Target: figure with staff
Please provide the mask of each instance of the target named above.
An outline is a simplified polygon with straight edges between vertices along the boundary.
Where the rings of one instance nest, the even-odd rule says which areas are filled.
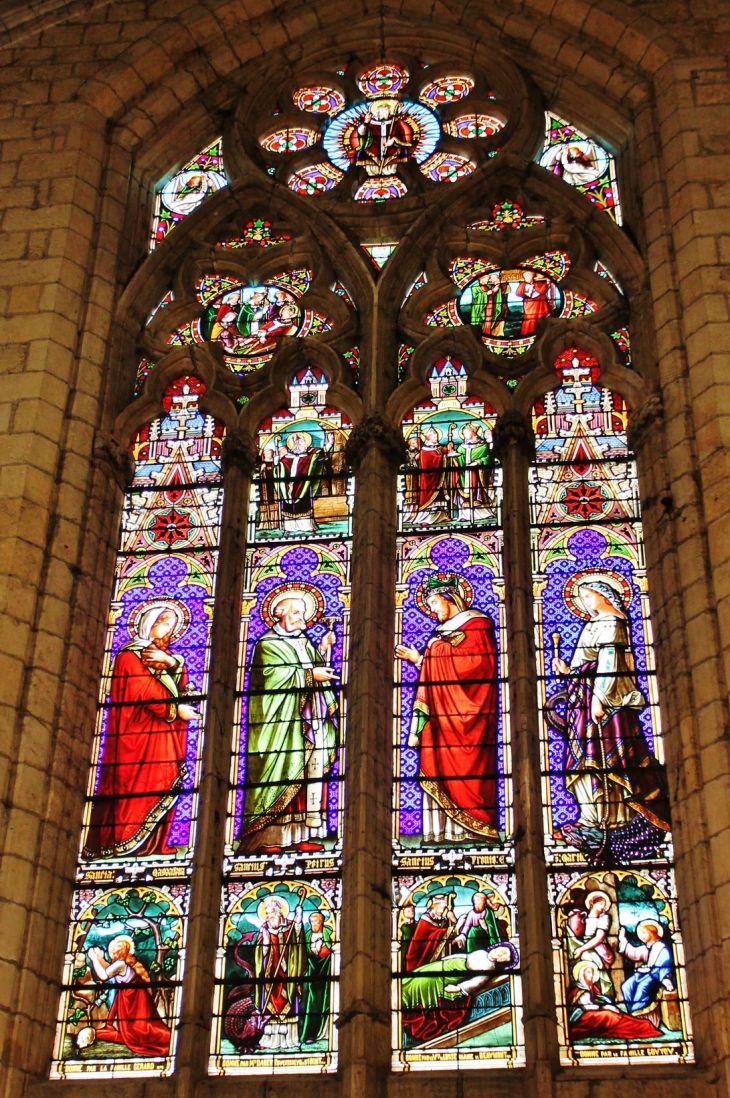
[[[307,968],[306,941],[303,927],[302,906],[307,891],[303,887],[298,890],[299,903],[290,919],[286,898],[275,895],[268,896],[261,904],[263,918],[255,942],[255,971],[260,1003],[260,1014],[265,1023],[260,1042],[261,1049],[288,1049],[299,1045],[299,1031],[298,1013],[301,982]]]

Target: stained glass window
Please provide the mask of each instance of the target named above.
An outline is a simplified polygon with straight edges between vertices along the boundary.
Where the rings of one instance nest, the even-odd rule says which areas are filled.
[[[621,225],[621,214],[616,176],[616,167],[614,158],[604,147],[568,122],[556,116],[550,112],[546,112],[546,134],[544,146],[539,158],[540,165],[565,182],[579,190],[598,208],[607,212],[617,223]]]
[[[323,314],[299,306],[299,300],[309,289],[312,276],[310,271],[304,268],[278,272],[256,285],[242,283],[237,278],[211,274],[200,278],[197,288],[198,301],[205,307],[202,315],[172,333],[167,342],[173,346],[215,341],[222,345],[224,363],[235,373],[245,373],[258,369],[272,358],[277,341],[282,336],[301,336],[314,335],[330,330],[331,324]]]
[[[221,425],[200,410],[201,381],[182,376],[165,391],[163,415],[142,429],[132,445],[136,474],[125,498],[105,651],[99,709],[68,942],[52,1075],[56,1077],[139,1076],[168,1075],[173,1069],[184,959],[189,883],[195,839],[197,806],[222,497],[220,474]]]
[[[150,250],[154,249],[174,226],[194,211],[205,198],[226,186],[228,182],[223,165],[222,150],[222,140],[219,138],[189,161],[157,190],[150,242]]]
[[[274,246],[285,242],[291,239],[290,234],[284,233],[274,234],[271,223],[267,220],[260,218],[254,218],[246,223],[242,237],[228,238],[217,243],[219,247],[234,249],[257,246],[263,248]]]
[[[402,423],[408,456],[399,479],[394,712],[395,778],[394,793],[393,1024],[395,1070],[512,1065],[522,1062],[519,961],[515,886],[501,514],[501,473],[491,446],[495,410],[468,392],[468,373],[462,362],[447,357],[436,362],[430,373],[431,399],[415,407]]]
[[[628,410],[621,396],[600,385],[597,360],[573,347],[555,362],[562,384],[535,404],[533,418],[538,447],[530,485],[539,694],[542,717],[542,761],[545,826],[561,1057],[567,1065],[692,1060],[691,1034],[675,886],[668,787],[664,763],[637,476],[626,438]]]
[[[498,204],[493,208],[491,220],[483,220],[472,223],[469,228],[479,231],[502,231],[509,228],[519,229],[528,228],[544,223],[545,219],[543,215],[534,215],[526,216],[521,206],[514,202],[507,200]]]
[[[239,700],[233,753],[211,1068],[217,1074],[332,1071],[336,1069],[341,858],[345,727],[350,595],[350,534],[352,483],[344,456],[350,421],[328,403],[328,381],[316,367],[306,367],[293,378],[289,387],[290,403],[263,423],[258,434],[259,464],[253,487],[241,622]]]
[[[438,112],[470,94],[475,85],[474,78],[462,75],[441,77],[426,83],[418,94],[409,70],[387,61],[360,72],[356,78],[359,95],[348,106],[343,93],[327,85],[304,87],[294,93],[294,105],[303,112],[328,116],[323,127],[321,145],[328,158],[294,169],[288,179],[288,186],[299,194],[313,195],[334,189],[351,169],[360,169],[361,180],[351,194],[356,202],[380,203],[404,197],[409,192],[408,180],[397,173],[400,166],[412,161],[432,183],[456,182],[472,173],[477,165],[470,157],[438,149],[443,126]],[[491,137],[504,127],[504,121],[491,115],[474,111],[444,121],[443,131],[466,142]],[[261,140],[267,150],[279,153],[299,152],[319,141],[319,133],[307,125],[276,130]]]
[[[569,319],[597,310],[598,304],[575,291],[564,291],[559,284],[568,272],[570,264],[568,254],[559,250],[527,257],[518,267],[506,269],[491,261],[464,256],[455,258],[450,264],[449,273],[459,292],[458,300],[452,299],[438,307],[425,318],[424,323],[430,326],[447,327],[467,324],[472,326],[492,353],[512,357],[525,353],[534,344],[539,322],[553,315]]]

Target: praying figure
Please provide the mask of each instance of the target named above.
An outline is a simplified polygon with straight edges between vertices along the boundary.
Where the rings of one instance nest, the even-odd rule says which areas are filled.
[[[97,979],[114,987],[113,1000],[104,1026],[96,1030],[95,1039],[123,1045],[139,1056],[168,1056],[172,1032],[159,1016],[152,993],[150,976],[145,967],[135,956],[133,938],[123,933],[111,940],[107,948],[109,961],[100,947],[91,947],[88,952],[89,963]]]
[[[108,720],[99,765],[97,788],[93,798],[84,854],[86,858],[106,858],[124,855],[174,854],[177,850],[168,843],[174,808],[184,781],[188,723],[198,718],[196,709],[184,700],[189,692],[187,672],[183,655],[169,651],[172,640],[182,627],[182,610],[172,602],[162,600],[151,603],[138,619],[134,637],[124,645],[115,658],[112,669]]]

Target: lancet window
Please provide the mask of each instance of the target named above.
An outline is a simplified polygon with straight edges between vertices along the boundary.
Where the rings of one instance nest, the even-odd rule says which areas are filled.
[[[52,1072],[53,1077],[167,1076],[193,1057],[191,1031],[205,1014],[205,1069],[212,1076],[335,1072],[347,1065],[348,1029],[361,1014],[391,1021],[389,1047],[371,1050],[383,1072],[522,1068],[537,1055],[526,1021],[535,997],[564,1066],[692,1061],[692,1038],[674,867],[669,794],[637,475],[626,434],[647,368],[631,310],[641,259],[623,234],[616,157],[604,141],[548,110],[540,152],[538,111],[529,122],[512,107],[520,71],[395,56],[291,73],[242,100],[219,137],[157,187],[146,258],[124,295],[113,360],[132,403],[116,419],[117,442],[132,449],[133,477],[124,498]],[[512,589],[521,567],[532,583],[536,651],[525,662]],[[366,791],[373,820],[348,815],[351,784],[374,754],[388,779]],[[520,806],[519,790],[531,758],[541,797]],[[535,950],[549,954],[547,986],[533,989]],[[352,959],[367,954],[372,976],[358,984]],[[370,717],[366,691],[386,702],[387,718]],[[377,487],[360,471],[378,453]],[[202,813],[201,781],[220,799]],[[181,264],[172,243],[187,236],[189,254]],[[540,835],[530,860],[523,855],[525,834]],[[357,905],[375,895],[368,926]],[[200,888],[202,856],[214,890]]]

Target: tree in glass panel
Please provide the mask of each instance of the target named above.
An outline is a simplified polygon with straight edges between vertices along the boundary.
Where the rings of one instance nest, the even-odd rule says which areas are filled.
[[[531,472],[531,508],[540,693],[546,845],[552,912],[562,1057],[567,1063],[646,1059],[687,1060],[693,1058],[674,879],[668,787],[663,758],[637,477],[626,439],[628,410],[621,396],[600,385],[598,362],[574,347],[555,361],[562,385],[536,403],[533,414],[538,456]]]
[[[468,372],[463,363],[448,357],[436,361],[430,372],[431,399],[415,407],[402,423],[407,455],[399,480],[399,521],[395,665],[395,788],[394,793],[395,861],[393,927],[394,1067],[401,1069],[514,1064],[523,1060],[513,848],[507,836],[512,831],[501,517],[501,470],[492,457],[493,408],[468,393]]]
[[[142,429],[132,445],[136,474],[125,498],[105,651],[100,704],[67,953],[53,1075],[124,1073],[166,1075],[172,1070],[183,963],[189,876],[195,839],[198,786],[222,495],[219,461],[223,427],[200,410],[203,383],[186,375],[173,382],[163,396],[163,415]]]
[[[351,426],[347,418],[328,403],[328,381],[314,365],[301,370],[290,382],[290,404],[261,424],[258,437],[259,459],[252,490],[242,613],[239,712],[234,742],[211,1070],[223,1074],[281,1071],[333,1071],[336,1067],[336,1030],[333,1024],[337,1003],[345,709],[349,624],[352,481],[348,471],[344,448]]]

